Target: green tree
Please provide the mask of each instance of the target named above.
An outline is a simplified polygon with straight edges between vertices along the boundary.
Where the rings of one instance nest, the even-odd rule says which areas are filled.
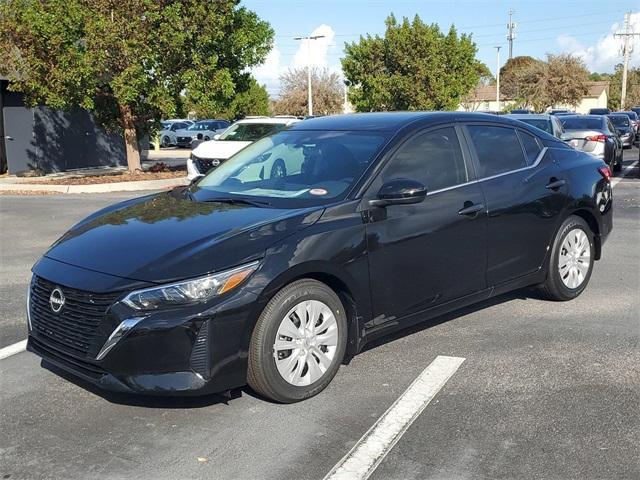
[[[610,83],[609,88],[608,107],[613,110],[619,110],[621,107],[621,94],[622,78],[623,64],[618,64],[615,68],[615,73],[607,79]],[[640,67],[635,68],[629,68],[627,76],[626,109],[630,107],[640,105]]]
[[[479,80],[479,62],[475,57],[477,49],[470,36],[464,34],[458,35],[453,25],[445,35],[436,24],[426,25],[417,14],[411,22],[405,17],[400,24],[391,14],[386,21],[386,31],[384,37],[368,35],[345,45],[345,57],[341,62],[349,86],[349,98],[358,111],[387,110],[453,110],[459,106],[461,98],[477,85]]]
[[[281,90],[279,99],[274,102],[273,111],[277,114],[305,116],[308,112],[308,75],[306,67],[298,69],[291,69],[280,76]],[[344,85],[338,75],[326,69],[313,68],[311,72],[311,78],[313,101],[313,109],[315,114],[328,115],[342,112],[344,97]]]
[[[91,111],[100,124],[111,130],[118,129],[124,133],[129,170],[140,168],[138,137],[156,126],[159,118],[183,114],[183,97],[207,111],[222,111],[233,101],[239,83],[247,82],[246,68],[262,63],[272,46],[273,32],[269,24],[259,19],[256,14],[238,5],[240,0],[47,0],[4,0],[0,4],[0,73],[9,77],[12,89],[24,92],[29,105],[43,104],[56,109],[84,108]]]
[[[246,88],[244,88],[236,94],[225,113],[223,115],[230,119],[236,119],[245,117],[249,115],[269,115],[269,97],[266,88],[258,83],[252,76],[247,82]]]

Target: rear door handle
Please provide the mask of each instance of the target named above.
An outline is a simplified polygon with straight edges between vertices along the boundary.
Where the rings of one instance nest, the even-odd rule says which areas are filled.
[[[482,204],[475,204],[468,206],[461,209],[458,212],[459,215],[470,215],[468,216],[474,215],[479,212],[485,209],[485,206]]]
[[[553,190],[557,190],[558,189],[566,184],[565,180],[552,179],[552,181],[544,187],[547,189]]]

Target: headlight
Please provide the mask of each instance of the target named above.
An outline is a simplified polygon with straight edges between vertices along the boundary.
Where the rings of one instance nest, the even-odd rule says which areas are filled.
[[[203,302],[232,290],[241,284],[257,269],[259,262],[257,261],[225,271],[186,281],[134,291],[126,296],[122,302],[137,310],[151,310]]]

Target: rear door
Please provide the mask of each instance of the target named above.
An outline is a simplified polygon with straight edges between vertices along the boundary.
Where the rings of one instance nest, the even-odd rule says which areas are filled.
[[[479,179],[486,201],[488,216],[487,281],[489,286],[494,286],[536,271],[541,267],[558,224],[559,217],[566,204],[567,184],[562,170],[535,136],[525,131],[510,126],[477,123],[467,125],[465,131],[470,144]]]

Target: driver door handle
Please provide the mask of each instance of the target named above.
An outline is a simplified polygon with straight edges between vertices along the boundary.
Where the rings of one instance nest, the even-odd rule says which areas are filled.
[[[460,209],[458,212],[459,215],[466,215],[471,216],[485,209],[485,206],[482,204],[473,204]],[[467,203],[466,201],[465,204]]]
[[[547,189],[552,190],[556,190],[565,185],[567,181],[560,179],[554,179],[552,178],[550,182],[544,187]]]

